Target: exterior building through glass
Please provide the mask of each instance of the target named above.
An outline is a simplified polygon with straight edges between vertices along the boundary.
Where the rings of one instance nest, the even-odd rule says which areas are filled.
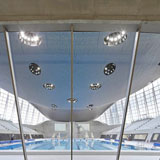
[[[8,120],[14,122],[14,123],[18,123],[17,115],[16,112],[16,108],[15,104],[14,95],[1,88],[0,91],[0,119],[4,120]],[[19,98],[19,101],[21,112],[22,123],[25,124],[32,124],[34,125],[43,122],[47,120],[47,118],[43,115],[34,107],[27,101],[21,98]]]
[[[129,106],[128,110],[126,123],[130,123],[138,120],[142,120],[148,118],[155,118],[159,116],[160,114],[160,78],[152,82],[150,82],[147,86],[140,90],[130,96]],[[113,104],[110,108],[99,117],[96,119],[104,123],[106,123],[110,125],[121,124],[122,122],[124,105],[125,103],[125,99],[126,98],[122,99]]]

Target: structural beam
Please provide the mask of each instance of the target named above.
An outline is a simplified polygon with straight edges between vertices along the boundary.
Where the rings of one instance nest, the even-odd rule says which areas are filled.
[[[73,36],[73,30],[74,28],[72,24],[71,27],[71,160],[73,160],[73,40],[74,36],[73,38],[74,34]]]
[[[1,5],[0,14],[0,21],[22,21],[45,20],[67,20],[76,19],[83,20],[81,19],[96,20],[140,20],[145,21],[143,20],[160,21],[160,1],[156,0],[138,0],[136,1],[122,0],[68,0],[53,1],[49,0],[28,0],[30,1],[22,0],[13,0],[15,1],[8,0],[2,1],[4,0],[0,0],[0,7]]]
[[[138,51],[138,47],[140,36],[140,29],[142,28],[138,28],[138,29],[135,35],[135,38],[133,51],[131,64],[129,77],[128,81],[128,85],[126,95],[126,99],[124,109],[123,118],[121,128],[119,142],[118,149],[117,153],[116,160],[119,160],[120,156],[122,141],[123,141],[123,137],[125,125],[127,114],[129,101],[131,90],[133,78],[135,65],[136,61],[137,51]]]

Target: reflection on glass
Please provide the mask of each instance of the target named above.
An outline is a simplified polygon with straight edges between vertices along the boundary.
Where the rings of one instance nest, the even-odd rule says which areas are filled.
[[[159,57],[159,53],[158,48],[154,47],[158,44],[157,39],[160,39],[159,35],[146,33],[142,33],[139,46],[137,58],[135,68],[135,72],[133,84],[132,89],[132,94],[130,98],[130,102],[129,106],[128,115],[127,114],[128,119],[125,130],[125,134],[129,135],[129,136],[124,143],[128,145],[132,145],[132,147],[136,150],[141,150],[160,151],[160,144],[158,138],[159,132],[160,134],[159,125],[159,110],[157,98],[159,96],[159,92],[156,91],[155,88],[158,88],[159,76],[158,72],[156,72],[156,67],[158,70],[158,63],[156,59],[153,60],[153,57],[158,58]],[[150,40],[150,47],[154,48],[154,52],[151,53],[151,50],[148,50],[148,46],[143,45],[148,42],[149,38]],[[138,82],[138,78],[142,80]],[[150,67],[150,70],[146,69]],[[142,58],[144,56],[147,58]],[[140,88],[136,90],[135,88]],[[149,60],[152,59],[152,61]],[[140,73],[142,74],[137,74]]]
[[[159,106],[157,109],[158,104],[158,99],[160,91],[160,79],[157,79],[143,88],[138,91],[134,93],[130,96],[130,100],[127,118],[126,123],[125,134],[124,132],[123,139],[126,141],[131,141],[127,144],[135,143],[134,148],[138,149],[138,146],[136,146],[136,142],[141,142],[141,146],[143,143],[143,149],[142,147],[139,149],[143,150],[147,150],[145,149],[152,150],[160,150],[159,146],[158,148],[158,143],[160,142],[159,135],[160,135],[159,130],[159,117],[160,115],[158,111],[160,110]],[[124,105],[125,98],[121,100],[117,101],[114,105],[112,105],[110,109],[105,112],[107,124],[114,125],[119,125],[122,120],[122,116]],[[120,128],[121,127],[118,127],[108,132],[106,132],[106,135],[102,135],[109,139],[118,139]],[[101,121],[103,121],[104,123],[105,118],[104,114],[102,116],[97,119]],[[145,143],[150,147],[146,148]],[[156,106],[155,103],[157,103],[157,104]],[[156,87],[156,92],[155,90]],[[155,99],[154,97],[155,94]],[[151,143],[154,142],[156,143]]]
[[[9,65],[8,60],[7,51],[5,42],[4,35],[3,33],[0,33],[0,150],[13,150],[14,148],[18,148],[22,146],[20,132],[19,128],[18,121],[17,113],[15,105],[15,98],[13,94],[13,88],[11,78]]]
[[[160,116],[160,106],[159,104],[160,90],[159,66],[158,67],[157,57],[159,57],[159,50],[157,46],[159,45],[158,38],[159,40],[160,36],[155,34],[144,34],[144,32],[141,36],[135,68],[134,78],[132,86],[132,92],[129,103],[126,123],[123,137],[122,150],[131,150],[136,152],[138,150],[151,152],[156,151],[160,151],[160,141],[159,137],[160,133],[160,122],[159,124]],[[123,116],[123,112],[126,98],[122,98],[114,103],[102,116],[97,119],[104,122],[106,121],[109,125],[113,126],[114,125],[119,125],[111,130],[103,133],[103,137],[105,137],[111,144],[111,141],[117,145],[119,140],[119,134],[121,126]],[[150,46],[145,45],[150,40]],[[153,48],[150,51],[149,48],[151,47]]]
[[[19,33],[13,32],[10,33],[11,45],[15,70],[16,80],[20,106],[25,140],[27,150],[70,150],[70,126],[69,122],[70,118],[70,104],[67,100],[70,95],[70,47],[68,47],[70,44],[70,33],[66,32],[54,32],[56,33],[46,32],[36,33],[34,34],[39,35],[42,41],[41,45],[37,45],[33,47],[25,43],[21,43],[19,39]],[[22,146],[12,148],[15,150],[19,150],[22,149]],[[26,38],[25,34],[25,40],[30,42],[31,42],[30,38]],[[27,36],[34,36],[32,35],[27,33]],[[65,39],[65,43],[61,43]],[[14,121],[15,124],[18,121]]]
[[[120,131],[111,135],[107,133],[114,128],[119,127],[119,125],[115,124],[109,124],[113,122],[113,118],[107,120],[107,112],[112,118],[116,112],[110,110],[116,101],[125,97],[130,66],[135,33],[127,33],[127,38],[123,42],[118,39],[120,34],[112,34],[104,32],[85,32],[85,34],[82,32],[74,32],[74,55],[75,53],[74,62],[74,95],[78,100],[76,104],[74,104],[74,112],[77,117],[75,117],[74,128],[74,151],[81,150],[102,151],[117,151],[118,142],[116,139]],[[108,42],[104,43],[104,37],[106,41],[107,39],[107,35],[111,35],[108,38]],[[120,124],[120,120],[117,119],[116,122]],[[113,39],[114,43],[111,43]]]
[[[113,48],[103,44],[103,40],[107,33],[89,32],[83,33],[78,31],[74,36],[74,96],[79,101],[74,102],[73,121],[73,149],[76,151],[83,150],[90,150],[117,151],[117,147],[119,143],[119,138],[125,102],[125,98],[131,59],[135,33],[127,33],[127,39],[124,43]],[[70,141],[71,135],[70,131],[71,127],[70,122],[70,104],[67,100],[70,96],[70,59],[70,33],[59,33],[39,33],[44,40],[42,44],[36,48],[25,45],[17,41],[18,37],[16,33],[11,33],[11,42],[13,53],[19,98],[24,134],[27,150],[63,150],[70,151],[71,147]],[[130,98],[125,131],[123,136],[122,151],[134,151],[138,150],[159,151],[160,147],[160,81],[158,72],[159,68],[157,57],[159,56],[158,43],[159,35],[142,34],[142,38],[140,42],[136,65],[132,91]],[[20,135],[18,132],[18,124],[12,91],[6,88],[2,85],[0,92],[0,132],[0,149],[8,149],[18,150],[22,149],[20,141]],[[104,70],[106,64],[116,64],[116,70],[113,65],[108,71],[106,77]],[[152,38],[154,42],[150,43],[150,48],[146,47],[147,40]],[[29,68],[29,65],[34,63],[39,65],[35,67]],[[44,86],[53,90],[44,89],[43,84],[50,82]],[[145,62],[144,57],[151,58]],[[38,76],[33,75],[36,71],[38,71]],[[156,48],[153,53],[152,48]],[[54,89],[52,83],[56,86]]]

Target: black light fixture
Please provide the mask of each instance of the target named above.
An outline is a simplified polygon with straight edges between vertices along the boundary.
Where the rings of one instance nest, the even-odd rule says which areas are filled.
[[[110,75],[115,71],[116,67],[117,66],[113,63],[110,63],[106,65],[104,69],[104,74],[106,75]]]
[[[88,110],[92,111],[93,109],[93,104],[90,104],[87,106]]]
[[[32,63],[29,65],[29,69],[31,72],[32,73],[35,75],[40,75],[41,73],[41,69],[36,63]]]

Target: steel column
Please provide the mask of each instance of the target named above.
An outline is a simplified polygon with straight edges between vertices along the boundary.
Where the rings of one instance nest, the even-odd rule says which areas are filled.
[[[136,60],[137,53],[138,49],[138,47],[140,36],[140,28],[139,28],[136,33],[135,36],[134,46],[133,51],[131,64],[129,77],[128,81],[128,85],[126,94],[126,98],[124,111],[122,123],[120,134],[120,139],[119,143],[118,148],[116,159],[117,160],[119,160],[120,156],[121,148],[123,137],[123,136],[125,125],[127,114],[129,99],[131,91],[132,83],[133,79],[134,71]]]
[[[4,32],[5,40],[7,51],[9,65],[11,78],[12,82],[12,85],[14,94],[16,107],[18,119],[20,132],[22,142],[22,146],[23,150],[24,160],[27,160],[26,148],[25,143],[24,135],[23,130],[22,123],[20,110],[18,98],[17,86],[16,84],[15,73],[13,63],[12,54],[11,50],[10,43],[9,35],[6,29],[5,28],[4,26]]]
[[[115,108],[117,117],[115,117],[119,120],[117,121],[116,119],[116,123],[120,122],[120,117],[118,111],[117,107],[118,108],[117,103],[116,102],[115,104]]]
[[[145,109],[147,114],[147,117],[149,117],[149,111],[147,102],[145,92],[143,87],[143,91],[142,94],[143,92],[143,97],[145,105]]]
[[[71,118],[71,160],[73,160],[73,35],[74,37],[73,33],[73,30],[74,28],[72,24],[71,26],[71,116],[70,114]]]
[[[27,114],[29,111],[29,104],[28,102],[26,113],[24,120],[24,123],[26,123],[28,116],[28,114]]]
[[[106,124],[107,122],[107,117],[106,112],[104,112],[105,122]]]
[[[150,83],[152,84],[152,88],[153,96],[155,107],[156,112],[156,116],[159,116],[159,113],[157,99],[155,94],[155,90],[153,84],[154,83]]]
[[[134,96],[135,96],[136,107],[138,116],[138,119],[141,120],[141,116],[139,106],[137,96],[136,92]]]

